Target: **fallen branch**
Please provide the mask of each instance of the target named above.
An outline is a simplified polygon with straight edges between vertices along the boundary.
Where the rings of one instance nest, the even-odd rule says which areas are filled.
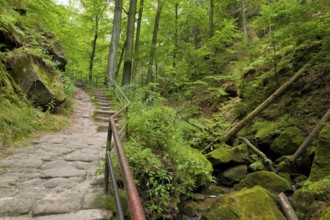
[[[315,138],[324,125],[330,118],[330,109],[328,109],[316,126],[313,129],[308,136],[297,150],[288,160],[290,166],[295,167],[295,166],[297,159],[301,157],[305,152],[310,144]]]
[[[283,212],[287,220],[298,220],[298,218],[289,201],[285,194],[282,191],[278,196],[280,205]]]
[[[287,81],[283,84],[262,103],[234,126],[227,130],[224,136],[224,142],[227,143],[232,137],[236,135],[238,131],[239,131],[251,121],[259,114],[264,110],[286,91],[293,83],[294,82],[302,76],[306,69],[315,63],[318,58],[322,53],[318,53],[310,60],[297,72]]]
[[[272,171],[275,172],[275,170],[272,166],[273,162],[269,158],[268,159],[266,155],[250,142],[247,138],[241,137],[239,135],[238,139],[244,141],[247,145],[249,148],[250,149],[254,152],[261,158],[262,158],[263,163],[267,166],[269,166]]]

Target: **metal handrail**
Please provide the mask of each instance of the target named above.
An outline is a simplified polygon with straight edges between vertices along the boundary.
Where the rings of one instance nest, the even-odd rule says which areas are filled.
[[[114,171],[112,163],[110,151],[112,138],[113,137],[118,156],[120,166],[124,184],[126,191],[128,202],[129,210],[131,215],[131,219],[136,220],[145,220],[145,216],[142,204],[134,182],[134,180],[129,167],[128,162],[123,149],[118,130],[115,123],[115,118],[117,117],[125,111],[127,111],[130,101],[122,91],[118,85],[112,79],[108,78],[111,82],[114,87],[114,90],[118,90],[121,96],[123,96],[127,103],[124,106],[121,100],[123,107],[114,114],[109,118],[109,123],[107,139],[106,152],[105,171],[104,180],[104,190],[105,194],[108,194],[109,174],[110,174],[116,207],[117,215],[118,219],[124,219],[124,216],[119,196],[117,183],[115,177]]]

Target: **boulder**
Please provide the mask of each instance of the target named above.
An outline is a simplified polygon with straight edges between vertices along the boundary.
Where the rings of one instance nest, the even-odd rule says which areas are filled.
[[[262,161],[260,160],[258,160],[254,162],[249,165],[249,169],[254,172],[258,171],[265,170],[265,167]]]
[[[237,166],[231,167],[224,171],[220,177],[220,183],[224,185],[231,186],[235,183],[237,183],[241,181],[247,174],[247,166],[245,165],[239,165]]]
[[[319,134],[319,140],[312,166],[311,171],[309,178],[310,181],[316,181],[330,175],[330,162],[329,158],[330,150],[330,125],[328,122],[322,129]]]
[[[284,178],[272,172],[268,171],[260,171],[258,172],[252,173],[248,175],[236,186],[235,185],[235,189],[239,190],[245,187],[252,187],[256,185],[262,186],[263,187],[273,192],[278,192],[276,193],[285,192],[292,192],[293,190],[292,186],[290,182]]]
[[[224,145],[219,148],[214,150],[206,155],[207,159],[211,162],[213,166],[216,166],[220,164],[224,164],[232,162],[241,163],[243,163],[248,160],[249,156],[247,147],[244,145],[239,145],[234,147],[226,146],[228,145]]]
[[[9,31],[5,28],[3,28],[1,22],[0,25],[0,51],[3,52],[7,50],[11,50],[15,48],[21,47],[22,45],[22,43],[20,39],[11,32]]]
[[[297,189],[299,190],[295,191],[291,198],[291,204],[294,209],[295,210],[298,217],[300,217],[300,219],[304,219],[303,218],[309,208],[315,201],[314,195],[308,190],[304,189]]]
[[[58,105],[64,102],[66,98],[63,86],[61,82],[61,78],[60,74],[55,73],[49,68],[36,58],[31,55],[25,54],[18,54],[20,55],[15,55],[11,58],[12,76],[16,83],[22,88],[23,92],[27,94],[28,98],[37,106],[46,107],[48,103],[54,102],[53,105]]]
[[[58,69],[62,71],[65,71],[65,67],[67,63],[66,56],[65,58],[64,50],[61,44],[58,39],[54,38],[55,39],[50,39],[51,43],[52,41],[52,46],[48,48],[48,54],[52,57],[52,61],[56,62],[57,64]]]
[[[303,142],[304,141],[304,137],[302,136],[301,132],[298,128],[294,127],[288,127],[281,132],[280,136],[275,139],[271,147],[271,150],[281,155],[290,155],[294,153]]]
[[[202,219],[207,220],[225,219],[236,220],[244,219],[265,220],[285,220],[285,218],[277,206],[271,193],[267,190],[259,186],[256,186],[250,189],[244,189],[241,191],[219,196],[215,202],[208,211],[202,214]]]

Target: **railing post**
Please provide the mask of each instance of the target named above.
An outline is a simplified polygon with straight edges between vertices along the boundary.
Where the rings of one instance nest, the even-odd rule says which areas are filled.
[[[109,181],[109,170],[108,155],[107,151],[111,151],[111,147],[112,131],[110,123],[110,121],[109,120],[108,130],[106,146],[105,157],[105,161],[104,178],[104,192],[107,196],[108,195]]]

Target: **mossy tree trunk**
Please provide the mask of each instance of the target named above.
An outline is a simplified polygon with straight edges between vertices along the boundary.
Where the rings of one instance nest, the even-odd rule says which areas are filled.
[[[310,144],[315,138],[326,122],[329,121],[330,117],[330,109],[328,109],[316,126],[313,129],[308,136],[297,150],[289,159],[288,161],[291,166],[295,166],[297,159],[299,159],[305,152]]]
[[[153,64],[155,59],[157,42],[157,38],[159,26],[161,12],[163,7],[163,3],[159,0],[158,2],[157,9],[154,26],[152,42],[150,56],[149,54],[148,71],[147,80],[146,84],[152,83],[154,78],[153,73]]]
[[[95,18],[95,31],[94,38],[92,42],[92,52],[90,57],[89,72],[89,80],[91,81],[93,77],[93,73],[94,61],[96,50],[97,41],[99,32],[99,15],[96,15]]]
[[[245,126],[249,123],[258,115],[264,110],[286,91],[298,78],[300,78],[308,67],[314,64],[321,53],[319,53],[310,60],[297,72],[286,82],[272,94],[263,102],[256,108],[251,112],[244,118],[225,132],[224,139],[223,137],[224,142],[227,142],[234,136]]]
[[[137,74],[139,58],[139,54],[140,40],[141,27],[143,11],[144,4],[144,0],[140,0],[140,4],[139,8],[137,24],[137,29],[135,43],[134,53],[133,70],[133,81],[134,83]]]
[[[111,79],[114,80],[116,79],[116,61],[117,51],[119,43],[121,28],[122,9],[123,5],[123,1],[121,0],[116,0],[115,3],[115,7],[113,24],[112,31],[111,40],[109,48],[108,60],[106,76]],[[110,81],[106,79],[106,83],[109,88],[111,85]]]
[[[128,16],[127,28],[126,37],[126,47],[125,52],[124,67],[123,72],[122,81],[121,85],[123,86],[127,84],[130,84],[131,80],[132,72],[132,68],[134,48],[133,49],[134,40],[135,20],[136,9],[137,5],[137,0],[130,0]]]

